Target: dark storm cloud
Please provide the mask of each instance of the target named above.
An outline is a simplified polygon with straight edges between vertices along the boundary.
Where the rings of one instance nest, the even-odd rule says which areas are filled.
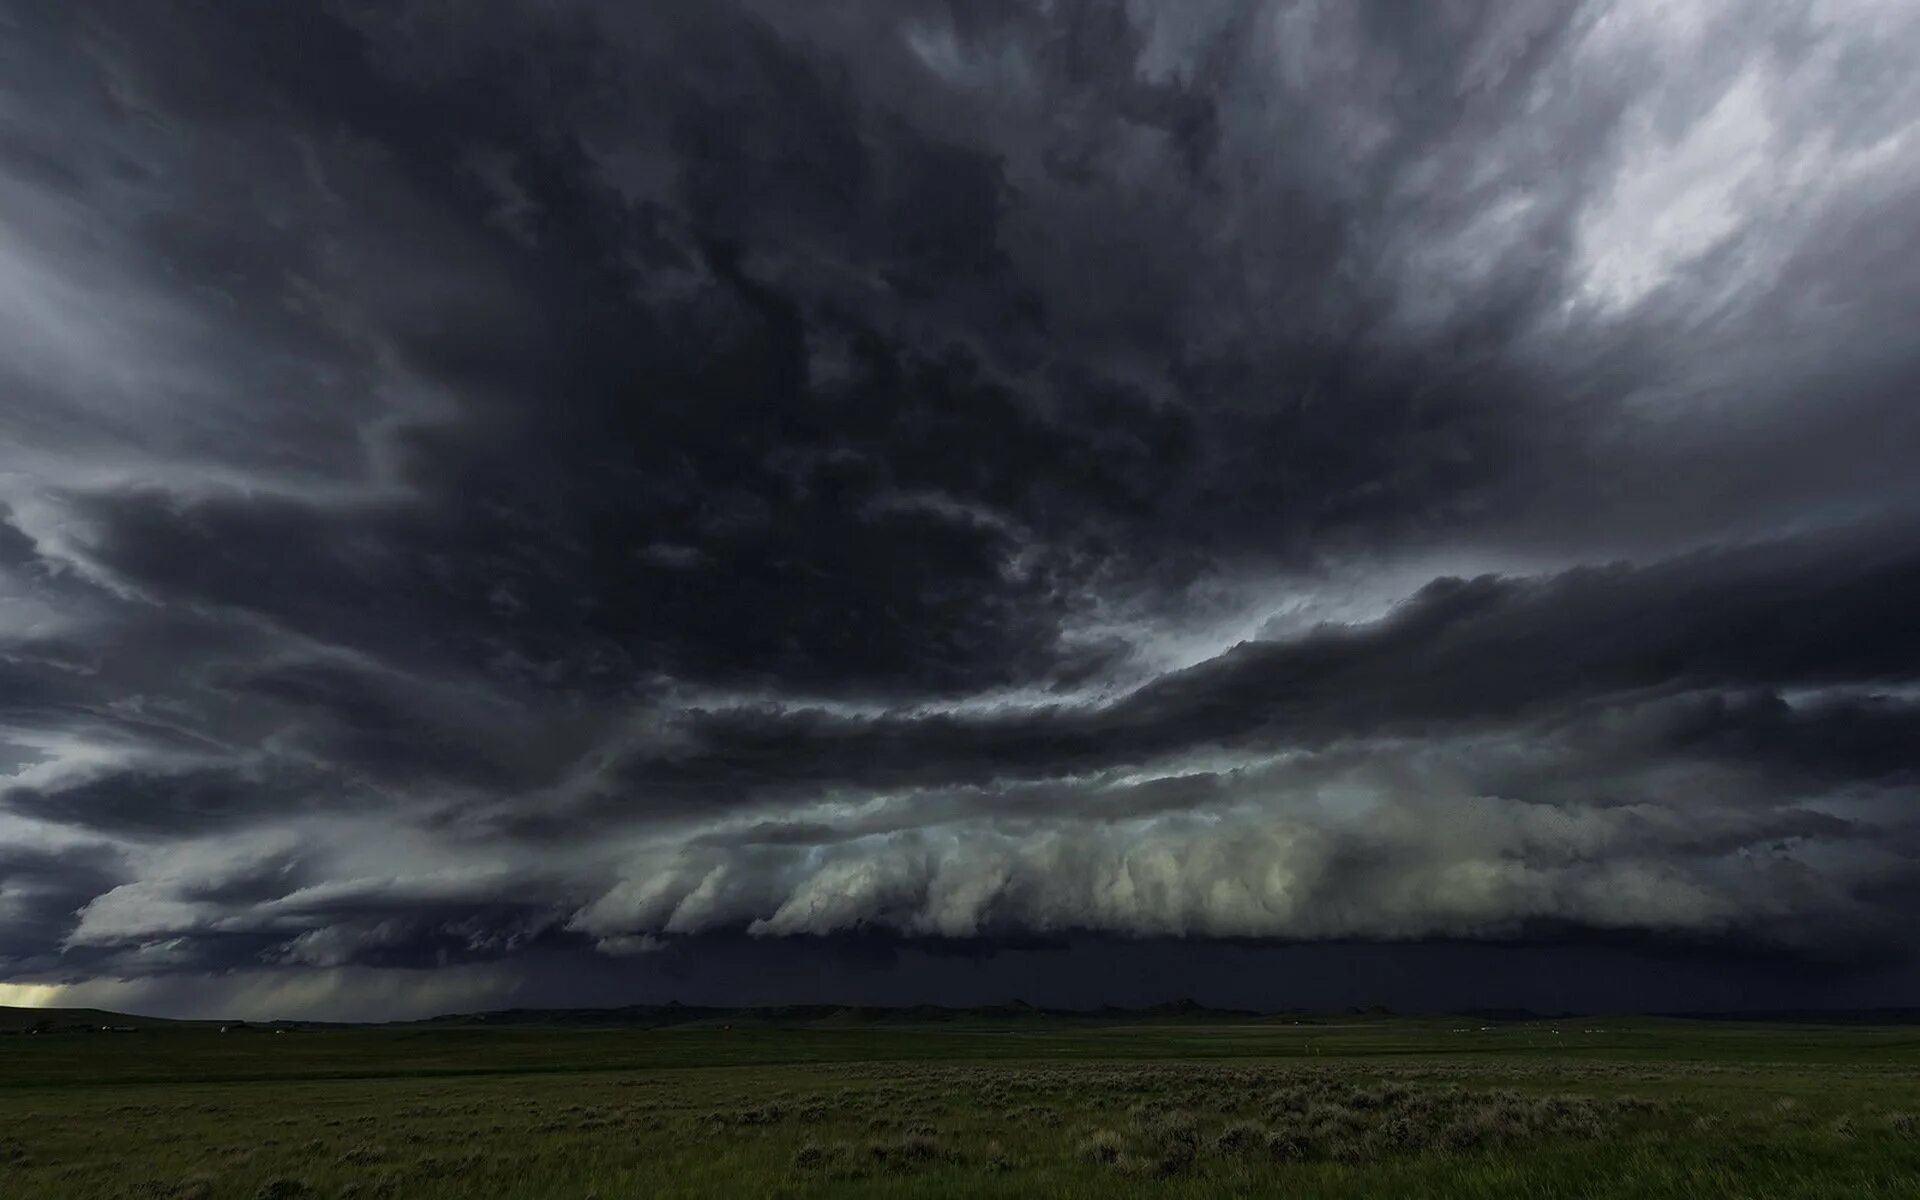
[[[169,775],[137,771],[113,773],[52,792],[33,788],[11,788],[0,795],[10,811],[48,822],[81,825],[101,832],[135,837],[186,830],[213,830],[252,817],[296,811],[305,803],[310,782],[275,774],[249,776],[222,770],[198,769]]]
[[[0,965],[16,980],[225,979],[246,1003],[367,1012],[431,974],[419,997],[533,996],[555,964],[685,973],[704,947],[747,947],[1100,945],[1149,938],[1622,944],[1904,963],[1913,904],[1920,661],[1915,317],[1920,314],[1920,94],[1906,69],[1920,29],[1898,6],[1832,3],[1674,9],[1637,0],[1419,7],[1281,2],[580,5],[282,4],[244,16],[211,2],[95,10],[23,0],[0,15],[0,838]]]
[[[844,783],[873,789],[939,783],[983,784],[1005,776],[1059,776],[1146,762],[1195,747],[1268,748],[1320,747],[1347,739],[1556,723],[1590,702],[1622,694],[1635,703],[1662,692],[1908,682],[1920,673],[1920,639],[1907,605],[1920,590],[1920,560],[1908,531],[1895,528],[1866,540],[1824,538],[1695,555],[1643,568],[1619,564],[1535,579],[1442,579],[1428,585],[1382,622],[1356,627],[1328,627],[1292,640],[1250,642],[1097,708],[1060,705],[968,715],[840,715],[818,708],[749,707],[680,717],[686,737],[620,770],[623,787],[693,788],[721,798],[745,796],[758,786]],[[1790,758],[1798,754],[1864,775],[1912,762],[1901,750],[1911,706],[1842,699],[1801,714],[1774,697],[1698,709],[1671,732],[1674,740],[1736,756]]]
[[[591,744],[594,721],[578,714],[534,712],[487,697],[478,698],[394,675],[327,661],[289,661],[217,680],[216,687],[240,703],[266,703],[289,719],[281,735],[288,748],[375,785],[391,788],[426,785],[528,790],[552,781]]]
[[[10,974],[55,967],[55,951],[70,925],[76,909],[117,882],[120,863],[109,848],[84,844],[63,846],[10,845],[0,851],[0,965]]]

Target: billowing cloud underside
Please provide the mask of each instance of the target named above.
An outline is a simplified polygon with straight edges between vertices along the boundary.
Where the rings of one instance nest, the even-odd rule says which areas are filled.
[[[1920,485],[1920,78],[1920,12],[1895,3],[1471,5],[1045,2],[490,6],[485,16],[435,4],[72,6],[23,0],[0,10],[0,807],[0,981],[173,980],[438,966],[446,976],[567,955],[656,963],[743,938],[1016,944],[1036,939],[1641,940],[1850,961],[1904,957],[1920,881]]]

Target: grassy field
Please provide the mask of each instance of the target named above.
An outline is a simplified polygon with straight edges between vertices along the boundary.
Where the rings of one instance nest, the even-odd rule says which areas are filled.
[[[185,1027],[0,1036],[0,1197],[360,1198],[873,1196],[1784,1197],[1920,1197],[1920,1030],[1586,1019],[1493,1024],[1457,1019],[1211,1020],[1109,1023],[1033,1018],[1004,1021],[689,1024],[657,1029],[411,1027],[270,1032]]]

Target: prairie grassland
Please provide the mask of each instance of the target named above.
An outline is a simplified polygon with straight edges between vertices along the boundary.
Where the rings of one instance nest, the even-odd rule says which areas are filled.
[[[303,1198],[898,1196],[1888,1197],[1920,1197],[1920,1036],[1901,1030],[1771,1028],[1638,1021],[1602,1031],[1537,1023],[1481,1029],[1393,1019],[1308,1029],[1284,1023],[1050,1024],[1038,1019],[1013,1026],[607,1030],[351,1030],[235,1035],[179,1030],[0,1038],[0,1196],[276,1200]]]

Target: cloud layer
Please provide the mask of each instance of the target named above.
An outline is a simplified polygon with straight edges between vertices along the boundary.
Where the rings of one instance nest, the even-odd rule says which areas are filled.
[[[1896,3],[1436,5],[1036,2],[689,5],[278,5],[240,19],[216,3],[92,11],[25,0],[0,17],[0,836],[0,982],[179,1007],[187,995],[356,1015],[542,994],[538,981],[597,971],[598,999],[669,991],[701,962],[736,964],[698,987],[758,996],[751,961],[819,964],[800,989],[895,996],[868,959],[964,950],[987,974],[930,990],[1080,993],[1032,955],[1212,955],[1211,946],[1545,947],[1799,963],[1836,980],[1910,961],[1920,769],[1920,360],[1910,336],[1920,309],[1920,18]]]

